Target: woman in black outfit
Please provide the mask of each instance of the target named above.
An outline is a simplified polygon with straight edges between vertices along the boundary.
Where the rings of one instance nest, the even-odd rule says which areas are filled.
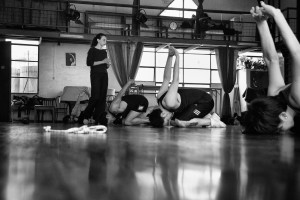
[[[91,96],[87,107],[84,112],[84,118],[83,123],[86,124],[92,123],[106,125],[106,114],[105,110],[106,106],[106,99],[108,84],[108,78],[107,69],[110,65],[110,61],[107,57],[107,50],[102,48],[106,45],[107,39],[105,35],[99,32],[92,40],[91,47],[88,52],[87,59],[87,65],[91,68],[90,72],[91,90]]]

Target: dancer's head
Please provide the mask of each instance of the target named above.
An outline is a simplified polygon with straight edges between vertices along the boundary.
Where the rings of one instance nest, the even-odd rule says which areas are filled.
[[[148,115],[150,123],[150,125],[154,126],[155,127],[162,127],[168,125],[172,117],[172,113],[168,111],[159,109],[155,109]]]
[[[94,47],[98,45],[98,43],[102,46],[106,45],[106,40],[107,42],[106,35],[102,33],[100,33],[96,35],[93,39],[91,45],[91,47]]]
[[[286,111],[287,109],[287,105],[281,101],[276,97],[262,97],[253,100],[248,106],[248,110],[245,116],[243,125],[245,129],[245,133],[250,134],[274,134],[279,133],[283,131],[289,130],[294,124],[293,117],[289,115]]]
[[[122,124],[122,122],[123,118],[122,113],[118,113],[116,112],[114,113],[110,111],[110,110],[109,108],[106,116],[107,122],[109,124]]]

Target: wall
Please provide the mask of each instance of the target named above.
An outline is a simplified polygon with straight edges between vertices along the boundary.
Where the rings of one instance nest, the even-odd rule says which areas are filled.
[[[59,45],[56,43],[43,43],[40,45],[39,66],[39,96],[46,97],[54,97],[60,94],[65,86],[86,86],[90,87],[90,78],[89,76],[90,70],[88,66],[86,66],[86,59],[87,53],[89,49],[89,45],[81,44],[70,44],[62,43]],[[120,89],[120,87],[116,80],[111,68],[108,68],[109,82],[108,88],[115,88],[118,92]],[[76,53],[76,66],[66,66],[66,61],[65,54],[67,53]]]
[[[39,48],[39,91],[38,95],[42,97],[55,97],[61,94],[63,90],[64,86],[86,86],[90,87],[90,70],[88,66],[86,66],[86,59],[87,53],[90,47],[89,45],[81,44],[71,44],[61,43],[59,46],[58,43],[46,43],[42,42]],[[108,70],[109,81],[108,88],[113,88],[119,91],[120,87],[116,80],[115,75],[110,67]],[[66,66],[66,53],[76,53],[76,66]],[[51,115],[47,112],[44,117],[45,120],[50,120]],[[16,110],[13,114],[13,120],[19,119]],[[30,111],[30,120],[34,120],[34,113]],[[24,112],[22,112],[21,117],[22,118],[26,116]],[[61,120],[63,116],[58,116],[59,120]]]

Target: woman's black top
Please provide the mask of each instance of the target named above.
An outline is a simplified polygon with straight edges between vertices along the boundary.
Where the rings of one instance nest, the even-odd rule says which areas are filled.
[[[181,98],[181,102],[180,106],[176,109],[168,109],[163,106],[162,101],[166,94],[165,92],[158,100],[158,104],[162,105],[162,107],[171,112],[181,112],[187,107],[192,104],[199,104],[203,103],[210,102],[212,99],[211,95],[204,91],[199,89],[188,88],[186,89],[178,89],[178,92]]]
[[[91,67],[91,71],[96,72],[102,72],[107,73],[107,71],[108,65],[106,63],[98,65],[94,65],[94,62],[101,61],[107,58],[107,51],[104,49],[98,49],[94,47],[91,47],[88,52],[86,64]]]
[[[148,107],[148,102],[147,98],[142,95],[126,95],[122,97],[121,101],[123,101],[127,103],[127,106],[125,110],[122,114],[123,119],[124,118],[128,115],[130,111],[142,112],[146,112],[146,111]]]

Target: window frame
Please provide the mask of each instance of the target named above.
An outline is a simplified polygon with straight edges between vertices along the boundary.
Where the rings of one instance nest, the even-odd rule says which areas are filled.
[[[193,86],[201,88],[202,87],[209,88],[214,84],[220,84],[221,82],[219,77],[219,82],[211,82],[213,81],[212,76],[213,76],[212,72],[217,72],[218,74],[218,69],[212,67],[212,62],[213,56],[217,56],[213,50],[209,49],[204,49],[208,51],[206,52],[201,53],[201,49],[196,49],[199,50],[199,53],[194,50],[191,52],[184,52],[184,49],[181,49],[179,54],[182,59],[181,64],[182,62],[182,66],[180,66],[180,70],[184,71],[180,74],[180,79],[182,79],[179,84],[183,87],[187,87],[185,86],[186,84],[188,88],[189,87]],[[208,55],[209,57],[209,67],[207,68],[195,67],[191,68],[189,67],[185,67],[184,59],[186,54],[195,55]],[[205,82],[200,82],[196,83],[187,81],[184,76],[185,72],[185,70],[205,70],[209,71],[210,76],[209,81],[209,83]],[[148,49],[144,49],[144,52],[150,52],[154,53],[154,66],[144,66],[142,65],[138,68],[150,68],[154,70],[153,81],[156,86],[158,86],[162,84],[162,82],[161,81],[157,81],[157,69],[164,69],[165,66],[157,66],[157,55],[162,53],[166,53],[165,51],[161,52],[156,51],[155,48],[150,48]],[[142,80],[136,79],[137,82],[142,82],[147,80]],[[137,76],[139,72],[138,70],[137,74]],[[143,52],[143,56],[145,55]]]
[[[12,42],[11,45],[12,47],[15,46],[32,46],[37,47],[37,60],[29,60],[17,59],[13,59],[13,56],[11,56],[11,70],[13,67],[13,63],[16,62],[32,63],[36,63],[37,65],[37,74],[36,78],[35,76],[13,76],[12,72],[11,75],[11,94],[22,95],[20,94],[29,95],[35,95],[39,93],[39,72],[40,74],[39,65],[39,59],[40,49],[39,44],[26,44],[26,39],[25,41],[24,39],[25,43]],[[27,79],[25,80],[35,79],[37,83],[36,86],[35,91],[37,92],[15,92],[13,91],[13,87],[12,80],[14,79]],[[12,49],[13,52],[13,48]]]

